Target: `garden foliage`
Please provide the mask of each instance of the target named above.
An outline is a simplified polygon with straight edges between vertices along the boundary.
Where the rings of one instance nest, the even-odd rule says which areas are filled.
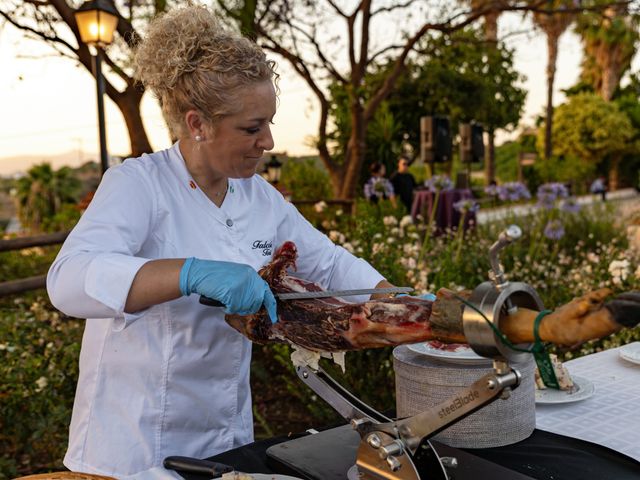
[[[510,280],[528,282],[538,291],[546,307],[553,308],[593,289],[607,287],[617,292],[640,288],[639,251],[629,248],[624,228],[612,206],[601,204],[578,209],[559,184],[548,184],[533,194],[540,207],[534,215],[524,217],[509,213],[502,220],[466,231],[458,229],[437,234],[427,218],[417,223],[386,202],[375,205],[359,202],[353,217],[341,209],[318,206],[312,219],[332,240],[369,261],[394,284],[413,286],[418,294],[444,287],[456,290],[471,289],[487,279],[489,264],[487,252],[502,230],[514,222],[525,231],[522,238],[504,250],[501,259]],[[4,299],[0,313],[0,478],[61,469],[77,374],[77,361],[83,321],[64,317],[51,307],[44,292],[35,292],[36,296]],[[256,434],[258,438],[300,431],[341,421],[328,405],[298,380],[289,359],[289,347],[282,345],[255,345],[252,366],[252,381]],[[385,412],[394,408],[394,379],[391,348],[346,353],[346,374],[327,362],[323,365],[333,376],[366,402]],[[32,250],[2,254],[1,272],[7,279],[43,273],[56,249]],[[632,329],[586,345],[574,352],[558,352],[566,359],[640,339],[640,329]],[[523,195],[523,186],[514,187],[495,200],[509,206],[515,195]],[[470,213],[475,206],[459,204],[458,208]],[[14,265],[17,270],[16,277],[9,275]]]

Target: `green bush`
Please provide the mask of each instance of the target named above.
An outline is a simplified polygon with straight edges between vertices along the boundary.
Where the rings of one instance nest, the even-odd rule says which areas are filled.
[[[317,200],[333,197],[329,176],[326,170],[316,158],[304,158],[300,159],[291,159],[283,164],[280,182],[291,195],[291,200]]]
[[[0,282],[25,278],[31,276],[46,274],[59,249],[59,247],[35,247],[18,251],[0,252]]]
[[[8,478],[36,472],[64,469],[61,462],[66,449],[71,409],[75,393],[78,371],[78,358],[83,322],[61,317],[42,297],[32,303],[16,298],[11,309],[3,308],[0,326],[0,450],[0,478]]]

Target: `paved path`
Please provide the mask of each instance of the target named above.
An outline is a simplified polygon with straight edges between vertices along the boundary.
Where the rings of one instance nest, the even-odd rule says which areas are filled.
[[[478,224],[486,223],[505,218],[507,215],[524,216],[534,212],[539,208],[532,202],[531,204],[499,207],[488,209],[481,209],[476,213],[476,217]],[[607,202],[613,202],[625,208],[640,204],[640,194],[634,189],[622,189],[607,193]],[[577,203],[581,205],[587,205],[600,202],[602,201],[600,195],[593,195],[576,196]]]

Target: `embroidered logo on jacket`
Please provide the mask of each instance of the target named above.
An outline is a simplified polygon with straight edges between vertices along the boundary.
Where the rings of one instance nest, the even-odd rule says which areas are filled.
[[[252,247],[253,250],[262,250],[262,256],[271,256],[272,254],[272,242],[267,240],[263,241],[261,240],[257,240],[253,242]]]

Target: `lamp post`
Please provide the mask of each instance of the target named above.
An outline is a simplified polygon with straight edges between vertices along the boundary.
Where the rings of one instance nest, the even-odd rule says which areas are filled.
[[[113,42],[113,35],[118,23],[118,14],[110,0],[90,0],[82,4],[74,14],[82,42],[95,48],[94,64],[97,90],[98,124],[99,129],[100,157],[102,173],[109,167],[107,152],[105,119],[104,108],[104,93],[105,89],[101,66],[103,58],[103,48]]]

